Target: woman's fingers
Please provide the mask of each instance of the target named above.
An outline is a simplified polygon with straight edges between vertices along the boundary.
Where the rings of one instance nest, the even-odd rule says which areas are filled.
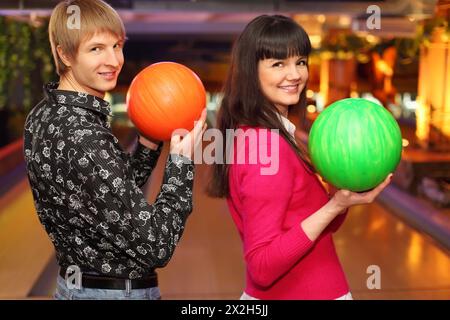
[[[390,174],[389,174],[383,182],[377,186],[372,190],[366,193],[369,196],[375,198],[390,182],[393,175],[392,173]]]
[[[372,203],[374,200],[383,190],[390,182],[393,175],[392,173],[388,175],[384,181],[372,190],[358,195],[362,197],[361,200],[363,200],[363,203]]]
[[[372,190],[367,192],[361,193],[353,192],[348,190],[342,189],[335,193],[335,197],[342,206],[347,207],[354,205],[372,203],[375,199],[387,186],[390,182],[393,174],[391,172],[384,181]]]

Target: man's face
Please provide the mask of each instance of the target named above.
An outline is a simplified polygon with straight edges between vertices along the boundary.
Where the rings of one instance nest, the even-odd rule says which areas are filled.
[[[71,66],[69,70],[72,74],[73,79],[82,90],[90,94],[98,96],[103,98],[105,92],[114,89],[116,85],[118,76],[124,63],[123,48],[124,40],[119,38],[115,35],[107,32],[95,33],[92,37],[81,42],[75,60],[71,62]]]

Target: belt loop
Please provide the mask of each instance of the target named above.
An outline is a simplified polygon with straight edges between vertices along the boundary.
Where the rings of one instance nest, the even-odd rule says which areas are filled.
[[[126,279],[125,281],[126,289],[126,293],[129,294],[131,293],[131,289],[132,289],[131,285],[131,281],[130,279]]]

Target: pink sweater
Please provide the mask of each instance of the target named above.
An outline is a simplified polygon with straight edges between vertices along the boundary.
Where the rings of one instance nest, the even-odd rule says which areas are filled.
[[[251,296],[261,299],[335,299],[347,293],[349,289],[346,279],[336,253],[331,234],[341,226],[346,214],[339,215],[314,242],[309,239],[301,227],[301,221],[321,208],[329,199],[328,194],[314,173],[310,172],[287,142],[279,135],[263,129],[255,129],[258,133],[258,141],[266,145],[269,152],[276,152],[276,141],[279,145],[278,170],[274,175],[261,175],[261,169],[271,166],[267,162],[258,160],[256,164],[236,164],[236,157],[245,155],[250,157],[258,153],[261,148],[250,147],[248,142],[235,147],[235,163],[230,165],[229,178],[230,196],[227,200],[231,214],[242,240],[246,264],[246,283],[245,292]],[[264,134],[268,142],[260,141]],[[244,126],[245,130],[255,130]]]

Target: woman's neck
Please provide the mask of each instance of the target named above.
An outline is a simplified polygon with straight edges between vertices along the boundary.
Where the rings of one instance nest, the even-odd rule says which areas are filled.
[[[280,115],[286,118],[288,118],[288,107],[278,106],[280,105],[275,105],[275,106],[278,111]]]

